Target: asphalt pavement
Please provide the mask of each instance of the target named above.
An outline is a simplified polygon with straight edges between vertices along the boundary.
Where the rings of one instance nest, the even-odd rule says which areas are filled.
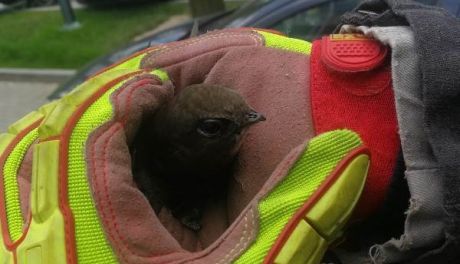
[[[47,102],[47,97],[58,85],[58,83],[46,82],[28,82],[6,81],[0,81],[0,134],[6,131],[8,126],[27,114],[32,111],[35,110]]]

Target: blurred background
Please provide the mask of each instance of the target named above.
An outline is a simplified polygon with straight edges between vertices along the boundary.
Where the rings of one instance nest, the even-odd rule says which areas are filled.
[[[216,29],[240,27],[253,27],[275,29],[289,36],[306,40],[311,40],[332,32],[337,25],[339,16],[355,7],[361,0],[168,0],[0,0],[0,131],[4,131],[9,124],[51,99],[58,98],[96,72],[120,59],[149,46],[185,39],[191,35],[197,35]],[[444,7],[455,16],[460,17],[460,0],[417,0],[424,3]]]

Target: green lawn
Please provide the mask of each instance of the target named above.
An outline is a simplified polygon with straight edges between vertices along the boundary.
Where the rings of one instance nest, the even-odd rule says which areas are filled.
[[[63,20],[60,12],[56,11],[37,12],[21,11],[0,15],[0,67],[54,68],[79,68],[96,57],[105,54],[129,41],[142,32],[152,29],[172,15],[186,13],[188,5],[177,3],[159,3],[120,9],[98,10],[88,9],[76,11],[77,18],[82,25],[80,29],[72,31],[62,31]]]

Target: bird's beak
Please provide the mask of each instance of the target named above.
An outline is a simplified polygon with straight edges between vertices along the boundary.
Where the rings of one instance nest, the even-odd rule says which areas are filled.
[[[265,121],[266,119],[264,115],[253,110],[252,111],[246,114],[246,124],[244,125],[248,126],[257,123],[261,121]]]

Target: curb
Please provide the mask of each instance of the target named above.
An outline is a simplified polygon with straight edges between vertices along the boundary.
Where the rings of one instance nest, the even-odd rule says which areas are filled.
[[[54,82],[61,83],[67,80],[73,76],[77,71],[75,70],[53,69],[34,69],[12,68],[0,68],[0,81],[5,81],[28,82]]]

